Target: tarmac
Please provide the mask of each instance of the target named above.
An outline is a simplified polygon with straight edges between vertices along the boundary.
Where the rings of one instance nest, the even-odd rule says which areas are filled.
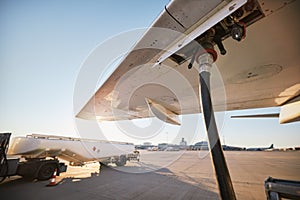
[[[218,187],[216,182],[214,170],[208,151],[185,151],[163,152],[152,152],[142,151],[141,154],[140,162],[134,161],[128,162],[126,166],[120,167],[114,165],[100,167],[99,163],[91,163],[81,167],[68,166],[67,172],[62,174],[56,178],[57,186],[47,187],[48,181],[27,180],[19,176],[10,177],[0,184],[0,199],[42,199],[46,200],[73,199],[147,199],[219,199]],[[237,199],[266,199],[264,188],[264,180],[270,176],[276,178],[292,180],[300,180],[300,151],[274,152],[226,151],[225,154],[233,185],[236,193]]]

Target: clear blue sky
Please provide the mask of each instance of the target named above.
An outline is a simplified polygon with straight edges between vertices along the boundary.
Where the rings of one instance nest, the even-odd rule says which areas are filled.
[[[169,1],[132,0],[128,1],[91,1],[55,0],[47,1],[29,0],[25,1],[17,0],[1,0],[0,5],[0,89],[1,94],[0,105],[0,132],[12,132],[13,136],[24,135],[31,133],[39,133],[72,136],[79,136],[74,122],[73,103],[74,85],[82,64],[92,50],[98,45],[109,38],[122,32],[138,28],[148,27],[159,14]],[[226,112],[223,125],[220,131],[222,142],[225,137],[226,144],[242,146],[267,146],[273,143],[278,147],[300,146],[300,123],[284,125],[279,125],[277,119],[262,119],[258,120],[250,119],[229,119],[231,112]],[[115,133],[107,139],[126,141],[129,140],[137,143],[148,142],[141,140],[136,140],[122,135],[115,126],[110,123],[101,123],[102,130]],[[173,141],[177,128],[166,124],[163,134],[150,141],[154,143],[162,142],[179,142],[177,139]],[[199,134],[189,141],[193,143],[205,138],[203,127],[199,127]],[[262,111],[269,112],[278,111],[277,107],[272,109],[265,109]],[[244,112],[233,112],[233,114],[249,113],[249,110]],[[94,137],[96,136],[87,134],[86,137]],[[135,122],[142,124],[146,122]]]

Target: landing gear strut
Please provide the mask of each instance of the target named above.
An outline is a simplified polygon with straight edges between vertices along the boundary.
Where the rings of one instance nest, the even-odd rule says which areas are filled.
[[[201,50],[196,53],[195,59],[199,65],[199,73],[201,92],[200,96],[202,109],[203,114],[209,142],[211,155],[213,162],[215,170],[221,197],[224,200],[235,200],[236,198],[230,176],[225,159],[221,145],[217,128],[213,109],[211,100],[210,87],[210,71],[212,67],[213,62],[217,59],[217,54],[213,48],[213,45],[209,42],[202,44],[205,50]]]

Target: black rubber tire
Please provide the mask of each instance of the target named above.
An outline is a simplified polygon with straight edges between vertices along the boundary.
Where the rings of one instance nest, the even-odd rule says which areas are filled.
[[[119,166],[124,166],[125,165],[127,160],[125,155],[121,155],[118,160],[117,162],[116,160],[116,165]]]
[[[53,164],[45,164],[41,166],[38,173],[37,179],[40,180],[47,180],[51,178],[56,168],[57,167]]]

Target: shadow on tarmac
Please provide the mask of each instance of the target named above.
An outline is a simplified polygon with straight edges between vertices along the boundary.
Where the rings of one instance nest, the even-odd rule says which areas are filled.
[[[218,194],[208,190],[201,184],[194,185],[181,181],[170,171],[166,167],[153,172],[143,173],[129,173],[117,170],[113,167],[101,166],[100,173],[91,173],[91,177],[85,178],[79,178],[67,177],[62,179],[56,186],[46,187],[49,181],[34,181],[21,178],[5,182],[0,185],[0,195],[6,199],[72,199],[219,199]],[[137,168],[135,167],[127,166],[130,168]]]

